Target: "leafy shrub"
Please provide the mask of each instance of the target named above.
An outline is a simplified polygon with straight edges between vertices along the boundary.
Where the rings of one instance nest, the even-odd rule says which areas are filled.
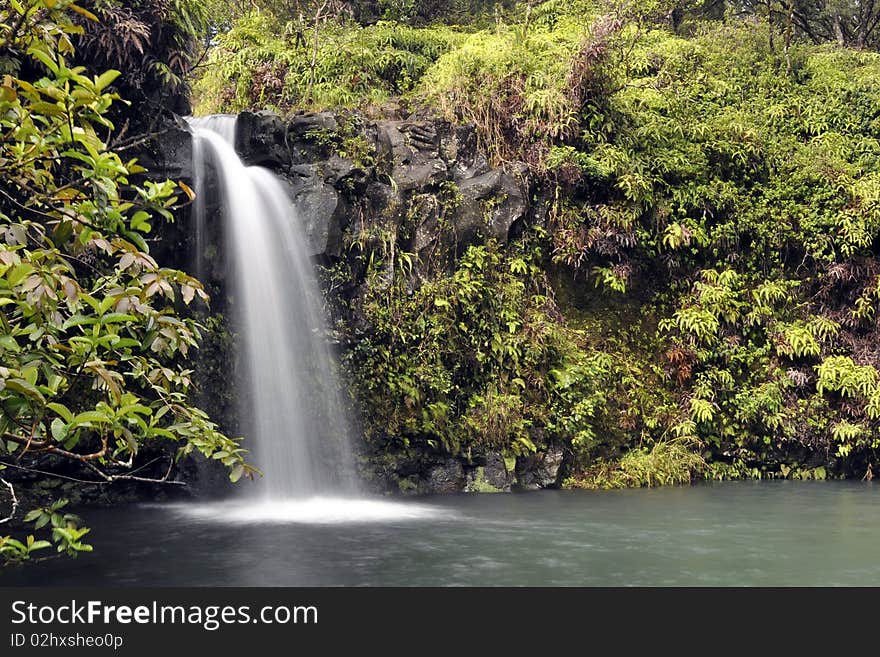
[[[702,457],[694,451],[694,446],[680,440],[656,442],[650,449],[641,447],[628,451],[617,463],[600,462],[592,466],[580,475],[568,479],[564,484],[571,488],[605,489],[636,487],[649,487],[688,484],[703,475],[706,465]]]
[[[367,27],[346,23],[327,22],[307,34],[305,43],[292,43],[289,36],[273,35],[271,17],[255,12],[238,21],[229,32],[218,37],[205,68],[206,72],[195,85],[196,113],[235,112],[245,109],[269,107],[283,112],[294,108],[350,106],[378,104],[409,91],[431,63],[461,38],[455,31],[444,27],[417,30],[394,22],[383,22]]]
[[[252,472],[237,441],[222,434],[204,412],[189,402],[190,373],[184,359],[198,344],[200,326],[184,311],[196,298],[207,300],[200,282],[181,271],[162,267],[149,253],[145,238],[160,220],[172,220],[178,186],[171,182],[136,182],[145,169],[111,151],[102,137],[114,128],[106,116],[116,96],[107,89],[119,73],[113,70],[93,76],[67,62],[72,50],[70,35],[82,32],[66,10],[75,5],[31,0],[0,11],[0,54],[27,58],[20,70],[41,70],[41,75],[31,80],[5,75],[0,90],[0,264],[0,470],[10,467],[44,478],[72,472],[81,481],[103,486],[118,482],[169,483],[176,460],[195,451],[224,461],[233,480]],[[49,525],[58,551],[74,554],[88,550],[78,519],[58,512],[65,502],[57,500],[47,510],[30,512],[25,519],[38,528]],[[7,559],[25,559],[46,542],[2,537],[0,554]],[[17,505],[11,482],[0,480],[11,491],[13,516]],[[164,473],[154,474],[157,459],[164,461]],[[157,452],[146,464],[142,461],[145,450]]]

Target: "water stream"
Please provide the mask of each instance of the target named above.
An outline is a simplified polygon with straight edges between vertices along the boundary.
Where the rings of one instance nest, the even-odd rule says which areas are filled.
[[[247,440],[254,464],[264,473],[256,487],[261,498],[287,514],[312,513],[303,507],[302,500],[320,497],[323,505],[335,508],[332,499],[357,494],[349,445],[350,430],[337,381],[333,356],[329,347],[321,297],[297,215],[284,181],[265,168],[244,165],[234,149],[236,116],[221,115],[189,120],[194,132],[194,154],[196,177],[196,249],[204,249],[208,207],[216,200],[221,208],[227,256],[227,286],[231,297],[244,371],[240,387],[248,390],[249,406],[239,411],[245,420]],[[210,189],[217,188],[220,199],[210,199]],[[216,176],[216,186],[208,185],[210,175]]]

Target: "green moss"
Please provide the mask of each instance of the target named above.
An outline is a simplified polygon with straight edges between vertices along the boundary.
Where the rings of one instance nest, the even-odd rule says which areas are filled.
[[[485,467],[477,467],[474,472],[474,477],[467,487],[467,492],[480,493],[499,493],[503,491],[489,483],[485,478]]]
[[[411,478],[402,478],[397,481],[400,493],[405,494],[414,494],[418,492],[418,484]]]

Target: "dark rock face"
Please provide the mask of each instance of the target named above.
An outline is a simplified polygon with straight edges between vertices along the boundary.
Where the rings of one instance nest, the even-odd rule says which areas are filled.
[[[158,135],[158,140],[149,144],[137,154],[139,163],[149,170],[151,177],[159,179],[192,180],[193,176],[193,158],[192,135],[190,129],[181,118],[172,122],[168,123]]]
[[[377,143],[377,151],[380,159],[391,164],[390,176],[397,188],[402,192],[408,192],[437,184],[449,178],[448,165],[439,154],[439,140],[436,127],[430,123],[418,124],[400,121],[383,121],[376,125]]]
[[[434,467],[428,472],[427,477],[420,488],[420,492],[427,493],[451,493],[461,491],[465,482],[465,478],[463,466],[458,460],[450,458],[446,460],[442,463]]]
[[[518,487],[527,490],[535,490],[556,487],[559,482],[560,471],[564,458],[564,450],[559,446],[551,446],[542,452],[517,459],[516,473]]]
[[[239,117],[235,144],[245,162],[268,167],[291,181],[292,196],[300,210],[313,254],[335,258],[341,256],[341,238],[350,224],[355,206],[364,206],[367,222],[383,219],[401,224],[407,216],[419,218],[418,226],[396,226],[398,237],[408,230],[414,252],[425,250],[433,239],[456,244],[459,251],[482,235],[505,243],[518,224],[524,222],[528,208],[528,182],[520,171],[508,172],[490,167],[484,155],[477,151],[475,134],[471,127],[455,127],[440,119],[428,121],[387,120],[364,122],[358,117],[327,112],[297,115],[286,121],[269,112],[244,112]],[[427,207],[421,198],[435,197],[443,185],[460,193],[460,205],[450,218],[449,234],[443,235],[438,224],[438,207]]]
[[[339,115],[329,112],[298,114],[287,120],[267,111],[240,113],[236,130],[236,149],[247,164],[267,167],[287,180],[313,255],[339,259],[343,248],[342,238],[357,213],[367,227],[382,220],[399,237],[405,237],[412,252],[421,253],[433,245],[454,246],[456,254],[481,237],[494,237],[503,243],[518,232],[529,211],[529,182],[522,168],[506,171],[490,167],[484,155],[478,151],[472,126],[453,126],[441,119],[421,121],[387,120],[367,122],[355,115]],[[160,138],[159,145],[144,152],[140,158],[155,177],[193,181],[191,132],[181,120],[170,126]],[[441,228],[438,194],[443,189],[457,196],[457,209],[447,214],[448,225]]]
[[[239,114],[234,146],[246,164],[267,167],[288,183],[290,196],[299,213],[290,220],[299,222],[315,260],[323,264],[347,264],[352,280],[335,283],[329,302],[348,309],[338,316],[352,335],[369,328],[358,312],[364,292],[365,259],[353,257],[355,246],[368,251],[393,242],[399,250],[415,254],[413,286],[434,268],[449,269],[469,245],[492,237],[504,244],[537,216],[529,203],[531,189],[525,165],[494,169],[479,149],[473,126],[455,126],[440,118],[417,120],[389,117],[374,121],[357,114],[339,112],[301,113],[288,118],[264,111]],[[460,492],[508,492],[513,489],[543,488],[556,485],[562,457],[561,449],[516,460],[498,453],[476,454],[468,460],[433,454],[389,454],[376,449],[363,456],[374,490],[421,494]],[[225,312],[224,233],[218,207],[208,212],[202,277],[212,296],[212,311]],[[161,150],[148,164],[161,176],[192,182],[192,150],[190,129],[182,121],[161,142]],[[183,269],[196,260],[186,215],[174,227],[159,247]],[[210,489],[215,483],[212,471],[192,465],[192,476]],[[229,411],[210,399],[204,403],[213,417],[225,418]],[[372,285],[382,285],[381,271]]]
[[[560,447],[553,447],[532,456],[506,459],[500,452],[492,452],[467,460],[437,455],[413,454],[408,456],[385,453],[370,468],[371,487],[375,493],[389,492],[413,495],[441,494],[454,492],[481,493],[510,492],[514,490],[535,490],[558,487],[564,452]]]
[[[514,472],[509,469],[501,453],[493,452],[486,455],[485,464],[472,469],[468,474],[468,480],[464,492],[476,492],[480,493],[493,492],[510,492],[516,481]]]
[[[524,218],[527,208],[526,203],[521,187],[513,177],[501,170],[495,169],[483,174],[461,181],[460,188],[463,200],[456,224],[457,234],[467,242],[472,241],[475,235],[483,230],[502,243],[506,242],[514,224]]]
[[[277,115],[270,112],[262,111],[258,112],[243,112],[239,114],[236,126],[236,149],[245,164],[271,167],[290,160],[289,142],[287,138],[288,128],[287,123]]]
[[[304,164],[291,167],[289,175],[291,182],[292,199],[299,211],[304,230],[312,255],[320,254],[339,258],[342,250],[342,235],[350,220],[350,208],[332,184],[327,184],[318,165]]]

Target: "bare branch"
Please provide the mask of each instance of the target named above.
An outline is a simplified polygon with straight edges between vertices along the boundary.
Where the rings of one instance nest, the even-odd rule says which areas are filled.
[[[0,520],[0,525],[11,521],[14,517],[17,511],[19,505],[19,501],[16,495],[13,485],[2,478],[0,478],[0,482],[8,489],[12,500],[12,507],[8,516]]]
[[[93,485],[105,485],[110,482],[89,480],[72,477],[21,465],[5,461],[0,461],[0,464],[25,472],[35,474],[39,474],[58,479],[78,483]]]
[[[77,483],[100,486],[111,484],[118,481],[135,481],[145,483],[180,486],[187,487],[186,482],[169,479],[173,466],[173,460],[171,458],[168,469],[162,478],[141,477],[130,474],[111,475],[105,472],[90,462],[82,462],[85,466],[99,476],[102,480],[89,480],[72,477],[12,463],[0,461],[0,464],[26,472],[37,474]],[[155,459],[134,471],[139,471],[159,459]]]
[[[25,451],[44,451],[58,455],[73,460],[84,462],[100,459],[106,455],[108,444],[106,436],[102,437],[102,448],[98,452],[83,455],[74,453],[60,448],[48,440],[34,441],[32,435],[27,439],[8,433],[4,433],[2,438],[25,446]]]

